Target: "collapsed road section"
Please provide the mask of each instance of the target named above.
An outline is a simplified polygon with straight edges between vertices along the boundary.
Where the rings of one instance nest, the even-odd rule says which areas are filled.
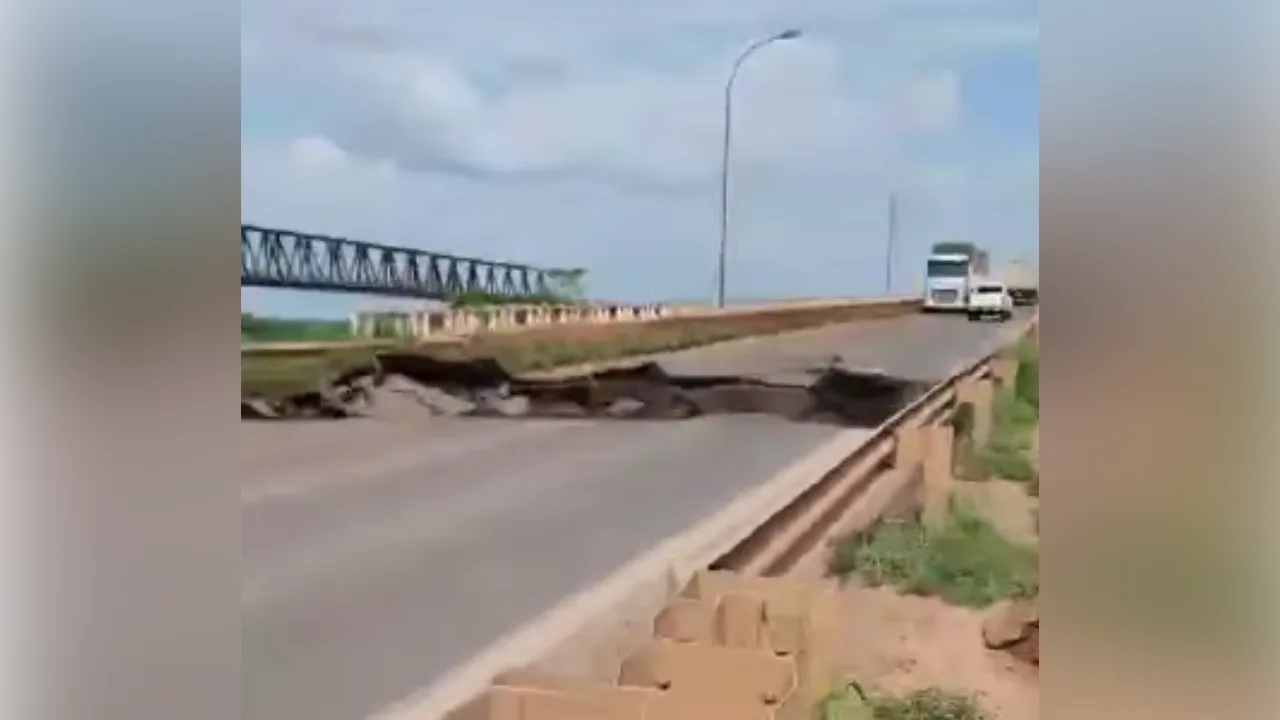
[[[349,370],[325,382],[320,390],[275,401],[242,400],[242,419],[260,420],[401,417],[411,414],[437,416],[525,418],[585,418],[651,420],[678,420],[716,414],[772,414],[799,422],[865,427],[877,425],[926,390],[929,384],[847,367],[838,356],[823,365],[780,377],[672,374],[654,362],[550,379],[512,375],[493,359],[450,361],[407,352],[381,352],[370,366]]]

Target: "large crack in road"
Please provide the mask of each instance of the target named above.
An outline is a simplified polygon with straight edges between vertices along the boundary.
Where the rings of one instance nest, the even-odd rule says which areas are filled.
[[[673,375],[654,362],[551,379],[537,379],[510,374],[495,360],[446,361],[417,354],[388,352],[380,354],[375,365],[349,371],[326,382],[321,390],[270,403],[242,400],[242,419],[334,419],[422,414],[462,417],[549,418],[607,418],[623,420],[679,420],[714,414],[774,414],[794,421],[860,427],[877,426],[928,388],[928,383],[843,366],[838,356],[820,367],[802,369],[783,380],[745,376]]]

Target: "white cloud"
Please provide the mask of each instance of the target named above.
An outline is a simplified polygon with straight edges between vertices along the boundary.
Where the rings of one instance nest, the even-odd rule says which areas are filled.
[[[249,97],[271,97],[275,106],[259,110],[264,127],[296,127],[294,138],[254,131],[255,108],[246,108],[243,198],[246,220],[547,265],[588,265],[598,291],[627,298],[702,295],[710,288],[725,76],[735,54],[751,39],[792,25],[806,28],[806,37],[764,49],[744,67],[735,91],[733,169],[734,288],[753,295],[850,291],[879,277],[885,197],[894,186],[913,196],[909,230],[916,239],[1035,219],[1034,198],[1027,196],[1026,148],[967,150],[961,120],[964,58],[1037,43],[1034,0],[817,0],[798,5],[766,0],[663,0],[625,4],[567,0],[386,0],[265,0],[243,9],[243,80]]]
[[[554,71],[557,76],[486,90],[483,73],[419,51],[359,54],[343,61],[348,91],[362,114],[349,122],[362,129],[343,138],[346,146],[393,157],[407,168],[427,169],[452,162],[478,172],[541,175],[576,174],[675,183],[707,180],[714,171],[722,132],[721,101],[726,63],[713,63],[679,72],[635,65],[620,68],[585,65]],[[817,41],[769,50],[770,57],[753,58],[752,67],[744,71],[735,92],[735,156],[739,161],[755,164],[797,163],[838,152],[877,147],[890,139],[893,118],[869,102],[843,93],[837,54]],[[912,107],[911,123],[926,130],[944,131],[954,118],[954,109],[929,97],[926,89]]]
[[[298,138],[291,142],[288,150],[291,162],[302,167],[330,167],[346,163],[349,158],[349,154],[327,137],[314,135],[310,135]]]
[[[951,128],[957,123],[961,105],[961,80],[959,74],[952,70],[945,70],[920,77],[905,85],[898,99],[898,126],[904,130],[924,133],[941,132]]]

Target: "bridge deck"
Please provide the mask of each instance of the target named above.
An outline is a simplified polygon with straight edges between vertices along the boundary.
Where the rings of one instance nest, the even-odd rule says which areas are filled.
[[[248,720],[351,720],[396,702],[573,591],[591,583],[661,538],[683,529],[822,443],[835,430],[767,417],[723,416],[680,422],[510,421],[442,418],[400,423],[378,422],[242,424],[242,598],[243,717]],[[838,326],[678,353],[664,358],[669,368],[684,372],[778,375],[840,355],[851,365],[872,366],[918,378],[938,377],[996,344],[1001,328],[948,317],[914,316],[894,320]]]

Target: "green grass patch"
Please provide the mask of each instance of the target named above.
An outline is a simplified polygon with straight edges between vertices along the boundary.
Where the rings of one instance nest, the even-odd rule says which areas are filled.
[[[351,339],[349,324],[343,320],[274,318],[258,316],[242,312],[242,342],[316,342],[346,340]]]
[[[1014,386],[1015,394],[1019,402],[1035,409],[1038,414],[1039,406],[1039,351],[1038,344],[1031,340],[1024,340],[1018,345],[1016,354],[1018,365]]]
[[[1031,457],[1032,440],[1039,422],[1039,364],[1038,349],[1034,343],[1025,340],[1017,349],[1018,366],[1015,380],[1011,387],[1001,387],[994,397],[992,429],[986,444],[972,452],[961,472],[962,476],[978,479],[993,477],[1028,483],[1028,491],[1038,495],[1038,469]]]
[[[948,691],[937,688],[926,688],[903,695],[867,693],[856,684],[851,684],[844,689],[834,692],[822,701],[817,714],[819,720],[988,720],[991,716],[985,712],[972,696]]]
[[[1013,389],[1001,388],[996,394],[993,405],[993,417],[991,431],[986,443],[976,451],[976,459],[988,475],[1016,481],[1029,482],[1037,478],[1037,470],[1030,457],[1033,436],[1038,422],[1038,410],[1021,399]]]
[[[257,396],[267,398],[275,398],[316,391],[324,377],[338,374],[345,370],[374,362],[373,350],[351,349],[293,356],[241,356],[241,397]]]
[[[844,580],[856,579],[869,586],[890,586],[906,594],[938,597],[953,605],[982,608],[1006,598],[1034,596],[1038,590],[1038,553],[1033,549],[1015,544],[1003,536],[989,520],[959,504],[953,502],[946,522],[938,527],[928,527],[917,518],[906,522],[881,524],[868,532],[856,534],[837,543],[830,558],[829,571]]]

